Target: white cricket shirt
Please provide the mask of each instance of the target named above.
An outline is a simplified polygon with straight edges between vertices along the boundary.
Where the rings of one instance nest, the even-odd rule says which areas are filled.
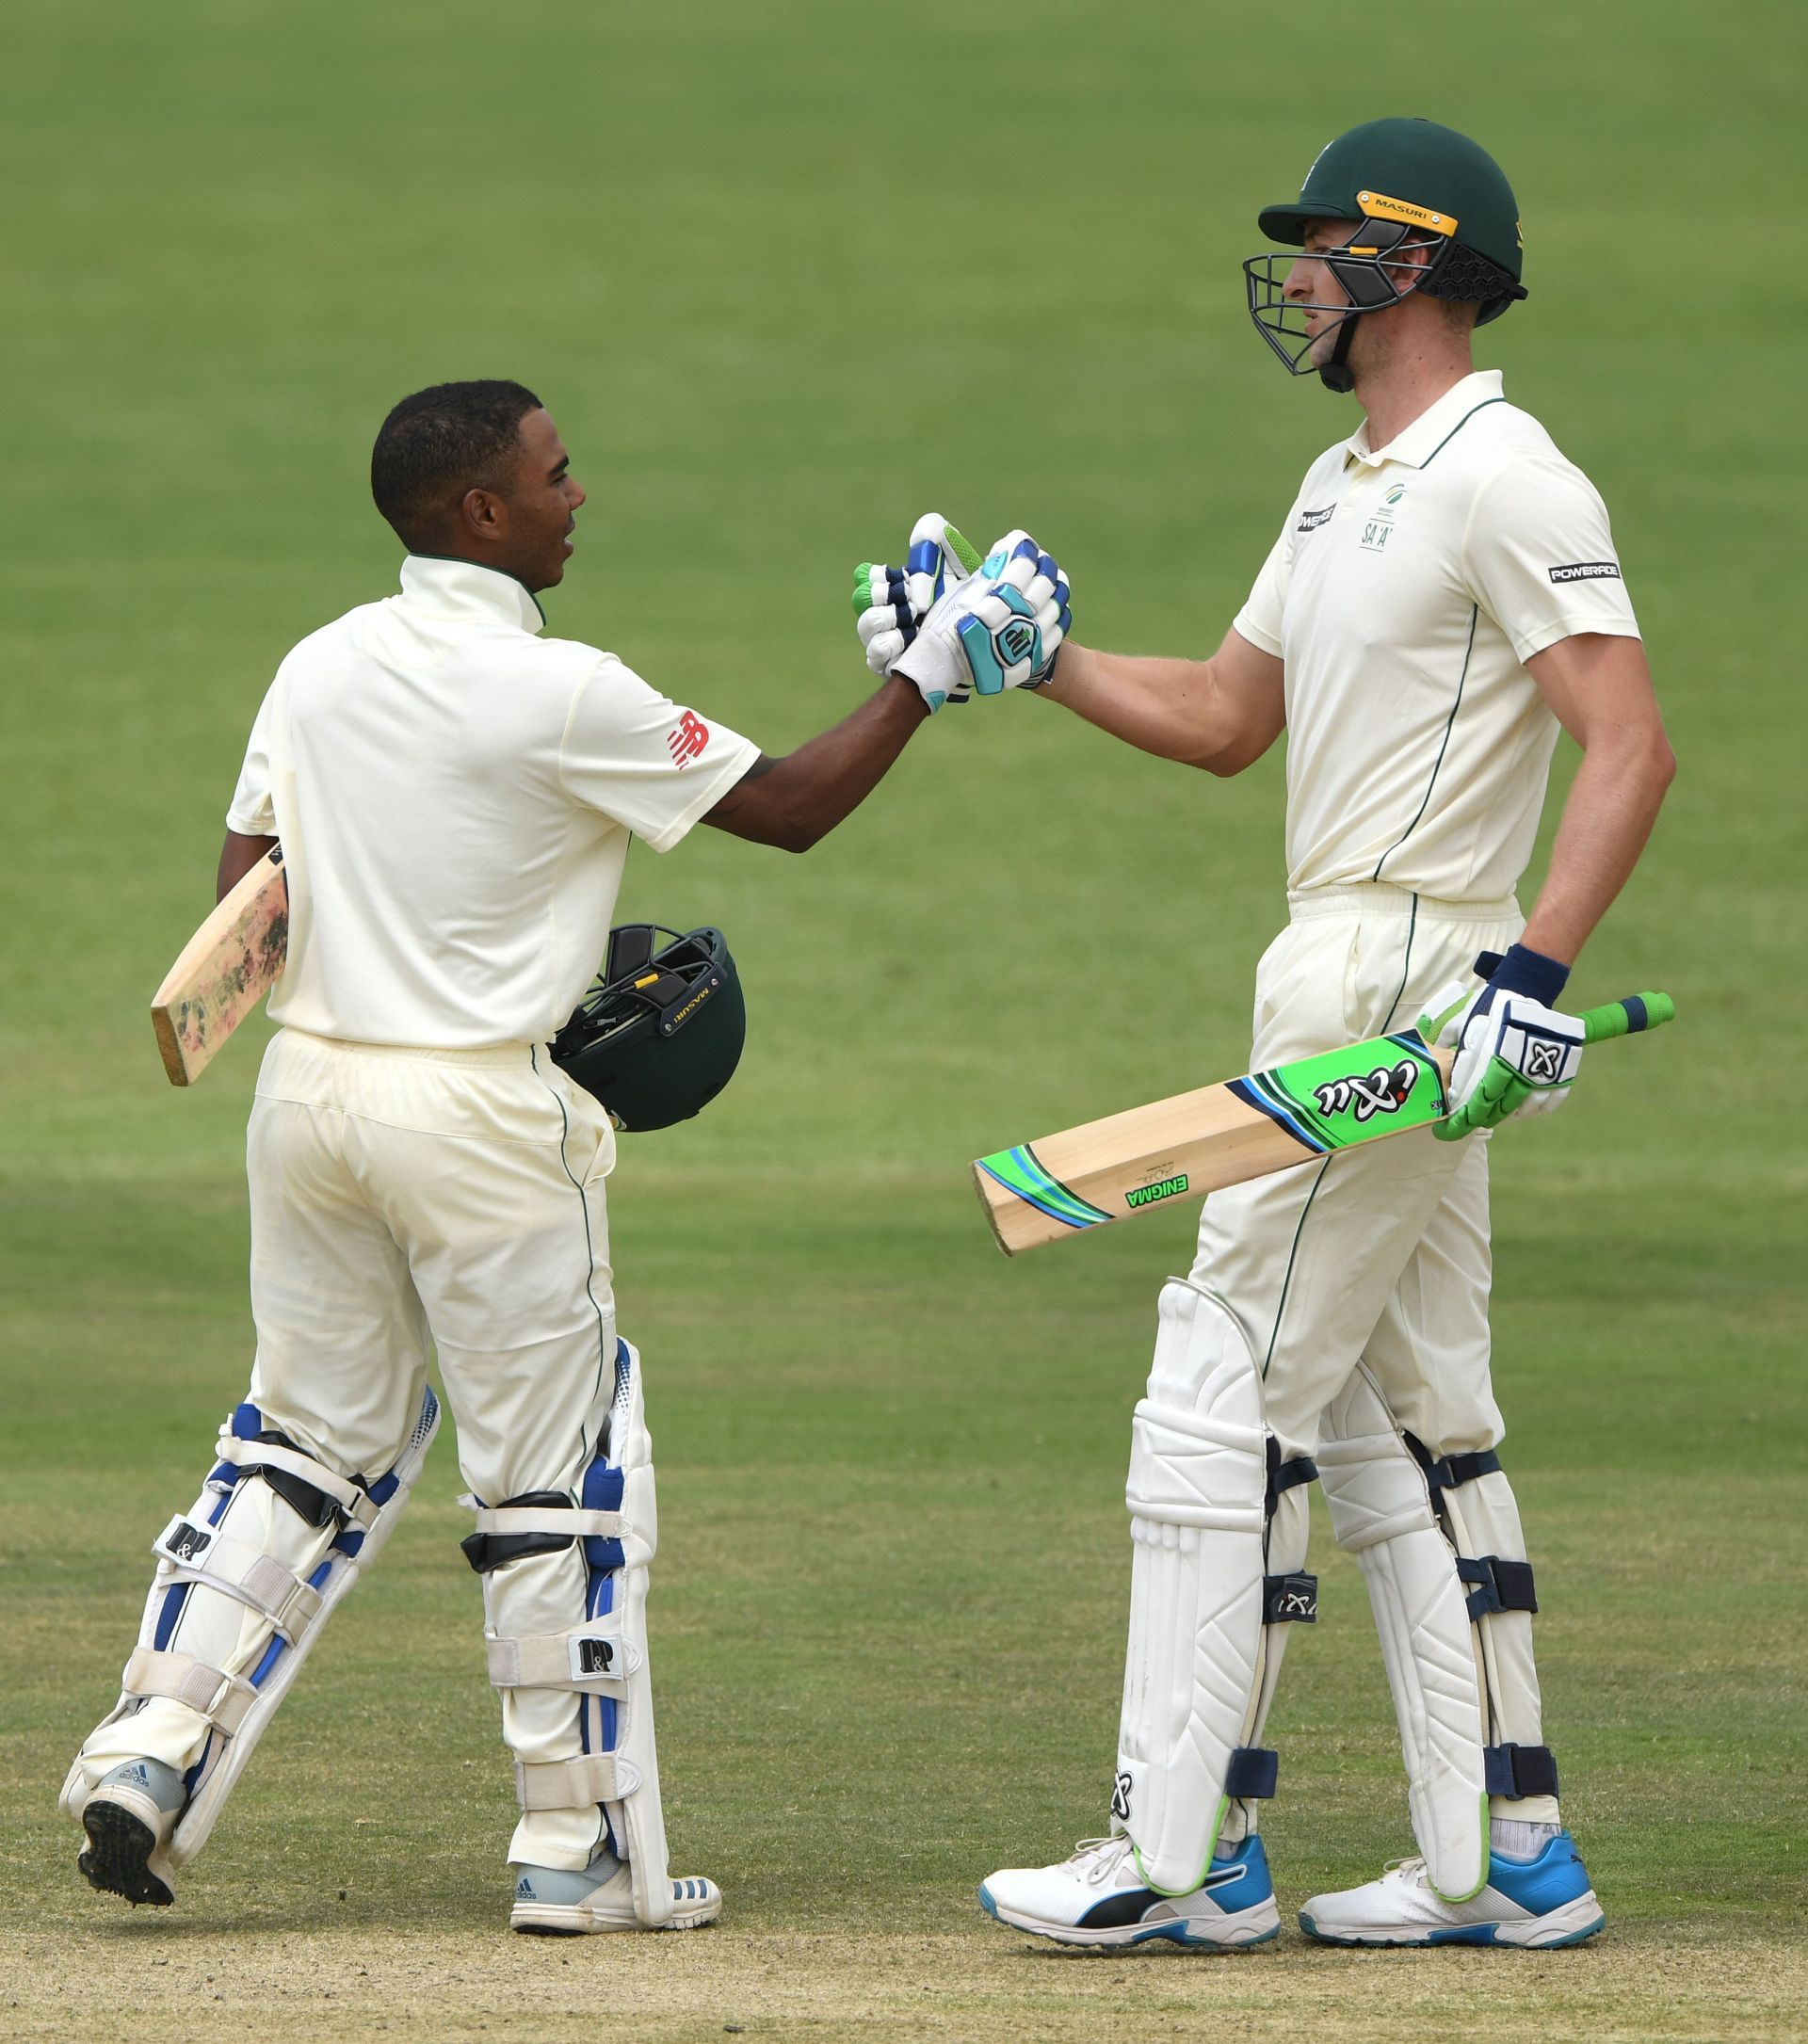
[[[1288,884],[1291,891],[1380,879],[1433,897],[1477,901],[1508,898],[1530,858],[1558,726],[1523,663],[1548,646],[1580,632],[1638,636],[1601,497],[1535,420],[1503,399],[1499,372],[1477,372],[1461,380],[1384,448],[1370,452],[1365,427],[1315,461],[1235,627],[1251,644],[1285,661]]]
[[[509,576],[471,563],[411,556],[402,564],[400,595],[357,608],[301,641],[282,663],[258,715],[227,820],[233,831],[281,838],[292,905],[287,961],[268,1002],[275,1021],[332,1038],[452,1049],[548,1039],[565,1021],[601,964],[631,834],[662,852],[677,843],[759,757],[753,742],[666,699],[610,653],[574,641],[536,637],[545,620],[530,592]]]

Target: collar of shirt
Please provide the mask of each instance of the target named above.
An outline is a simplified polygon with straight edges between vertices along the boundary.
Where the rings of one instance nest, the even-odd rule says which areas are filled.
[[[400,581],[404,597],[437,612],[496,620],[537,635],[547,621],[534,595],[510,574],[466,560],[410,554],[401,565]]]
[[[1489,403],[1502,401],[1502,373],[1496,370],[1474,372],[1457,383],[1382,448],[1372,452],[1368,446],[1366,419],[1347,443],[1346,468],[1356,462],[1372,468],[1392,461],[1416,469],[1423,468],[1462,422],[1475,410]]]

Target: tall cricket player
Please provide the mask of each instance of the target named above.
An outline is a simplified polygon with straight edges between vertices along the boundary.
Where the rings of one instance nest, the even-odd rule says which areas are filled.
[[[484,1650],[515,1763],[514,1928],[549,1934],[693,1928],[720,1912],[715,1882],[669,1875],[654,1730],[645,1606],[657,1522],[638,1355],[617,1333],[604,1192],[615,1148],[608,1113],[547,1054],[603,955],[630,838],[664,853],[701,821],[758,843],[804,851],[869,794],[928,715],[975,685],[961,639],[783,759],[667,698],[607,652],[545,637],[538,593],[561,582],[584,497],[551,416],[519,383],[435,385],[394,408],[371,460],[376,505],[406,547],[399,595],[360,606],[305,639],[283,660],[258,715],[232,805],[218,878],[221,895],[280,840],[290,893],[288,948],[248,1135],[255,1358],[248,1398],[227,1419],[199,1500],[156,1539],[157,1569],[117,1706],[82,1746],[62,1795],[88,1837],[79,1866],[96,1888],[165,1906],[337,1602],[391,1535],[439,1420],[427,1365],[434,1344],[476,1523],[463,1550],[483,1584]],[[980,577],[965,577],[955,610],[981,618],[1004,607]]]
[[[1525,297],[1518,207],[1500,168],[1470,139],[1429,121],[1389,118],[1356,127],[1320,152],[1297,200],[1261,212],[1262,232],[1297,251],[1247,262],[1251,317],[1288,370],[1356,397],[1363,423],[1311,465],[1245,606],[1209,660],[1125,657],[1068,644],[1042,693],[1133,746],[1222,776],[1241,772],[1286,732],[1288,920],[1257,968],[1252,1070],[1434,1019],[1460,1106],[1498,1054],[1532,1086],[1523,1114],[1559,1107],[1578,1074],[1582,1027],[1562,1006],[1570,968],[1642,850],[1673,768],[1604,505],[1587,478],[1472,360],[1472,333]],[[1308,1485],[1322,1482],[1336,1537],[1364,1572],[1397,1711],[1417,1854],[1363,1887],[1309,1900],[1301,1926],[1331,1943],[1569,1945],[1597,1932],[1604,1917],[1562,1816],[1532,1658],[1533,1574],[1497,1447],[1504,1430],[1490,1381],[1487,1135],[1443,1143],[1428,1129],[1214,1194],[1205,1203],[1193,1271],[1162,1289],[1153,1369],[1134,1421],[1128,1490],[1133,1553],[1127,1663],[1107,1832],[1056,1866],[993,1873],[979,1899],[1003,1923],[1067,1943],[1245,1946],[1275,1937],[1280,1921],[1256,1817],[1279,1765],[1261,1741],[1290,1624],[1315,1617],[1316,1583],[1306,1572]],[[1546,878],[1526,919],[1513,896],[1532,848],[1558,729],[1583,748]],[[945,636],[944,604],[900,629]]]

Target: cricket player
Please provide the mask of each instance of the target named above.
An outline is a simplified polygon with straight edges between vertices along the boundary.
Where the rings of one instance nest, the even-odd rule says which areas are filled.
[[[1559,1811],[1558,1765],[1545,1743],[1532,1650],[1533,1575],[1498,1447],[1504,1429],[1490,1380],[1487,1120],[1560,1107],[1578,1074],[1583,1028],[1562,1005],[1572,964],[1638,860],[1674,769],[1602,498],[1539,425],[1472,362],[1473,332],[1525,297],[1518,207],[1501,169],[1463,135],[1419,119],[1363,124],[1320,152],[1297,200],[1261,212],[1262,232],[1293,250],[1246,262],[1252,319],[1290,372],[1355,396],[1363,421],[1309,468],[1247,602],[1211,659],[1129,658],[1068,644],[1041,693],[1132,745],[1221,776],[1242,772],[1286,732],[1288,921],[1258,966],[1251,1070],[1429,1022],[1439,1041],[1458,1046],[1451,1093],[1461,1106],[1487,1076],[1501,1097],[1466,1140],[1412,1133],[1212,1195],[1191,1273],[1163,1288],[1148,1394],[1136,1410],[1128,1486],[1133,1552],[1128,1651],[1109,1822],[1060,1865],[993,1873],[979,1900],[1001,1922],[1068,1944],[1237,1947],[1275,1937],[1280,1923],[1256,1814],[1277,1785],[1277,1756],[1261,1743],[1289,1625],[1316,1613],[1307,1562],[1307,1485],[1322,1482],[1335,1535],[1365,1574],[1397,1712],[1418,1854],[1357,1889],[1313,1897],[1300,1918],[1309,1936],[1333,1943],[1568,1945],[1595,1934],[1604,1917]],[[1559,728],[1583,748],[1546,877],[1526,918],[1514,896],[1530,854]],[[917,636],[947,629],[930,610]]]
[[[117,1707],[83,1744],[61,1797],[88,1838],[78,1864],[95,1888],[167,1906],[175,1870],[193,1856],[334,1604],[391,1535],[439,1420],[427,1365],[434,1344],[476,1524],[462,1548],[483,1584],[485,1650],[519,1790],[513,1928],[550,1934],[694,1928],[720,1912],[715,1882],[668,1875],[650,1692],[644,1597],[657,1533],[639,1359],[616,1329],[604,1186],[615,1154],[611,1119],[547,1054],[602,958],[630,838],[667,852],[701,821],[753,842],[805,851],[861,803],[932,710],[971,691],[975,673],[960,639],[790,755],[772,759],[718,720],[675,704],[608,652],[541,635],[540,592],[561,583],[584,496],[552,417],[519,383],[444,383],[404,399],[381,426],[371,463],[375,502],[407,550],[398,595],[357,608],[304,639],[283,661],[258,715],[231,808],[218,881],[221,894],[280,840],[290,887],[290,938],[247,1139],[256,1350],[249,1396],[226,1420],[200,1500],[157,1538],[157,1570]],[[961,613],[1007,614],[978,578],[965,577]]]

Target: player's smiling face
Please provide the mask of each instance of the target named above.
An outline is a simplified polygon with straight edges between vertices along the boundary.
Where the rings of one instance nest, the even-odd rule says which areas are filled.
[[[508,523],[507,569],[532,591],[557,585],[573,549],[575,514],[587,496],[570,471],[570,457],[548,412],[542,409],[525,413],[520,424],[520,459],[506,499]]]

